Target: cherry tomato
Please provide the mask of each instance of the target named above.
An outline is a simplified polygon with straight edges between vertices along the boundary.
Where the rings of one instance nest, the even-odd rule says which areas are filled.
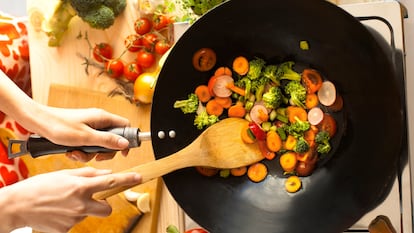
[[[216,53],[210,48],[202,48],[200,49],[194,53],[193,58],[193,65],[196,70],[201,71],[208,71],[212,69],[215,66],[216,62]]]
[[[160,30],[167,27],[171,22],[170,18],[168,16],[162,15],[154,15],[153,22],[152,22],[154,30]]]
[[[156,34],[152,33],[148,33],[142,36],[142,45],[149,50],[153,51],[155,45],[158,40],[158,36]]]
[[[125,46],[129,52],[135,52],[141,49],[142,45],[142,39],[139,35],[135,34],[131,34],[127,36],[124,41]]]
[[[311,175],[314,170],[316,165],[315,163],[311,163],[300,161],[299,160],[295,170],[298,176],[307,176]]]
[[[113,50],[112,46],[107,43],[101,42],[103,43],[96,44],[93,49],[93,56],[96,61],[101,62],[108,61],[106,60],[112,59],[113,54]]]
[[[137,61],[138,65],[139,65],[144,68],[149,68],[155,64],[155,61],[156,59],[154,54],[146,50],[140,50],[137,54]]]
[[[113,78],[117,78],[121,77],[124,72],[124,65],[122,61],[118,59],[112,59],[106,63],[106,68],[105,70],[108,75]]]
[[[134,82],[137,78],[142,72],[142,68],[135,62],[130,62],[124,66],[124,77],[130,81]]]
[[[155,45],[155,49],[154,49],[157,54],[162,55],[166,53],[171,47],[171,45],[165,40],[160,40],[158,41],[157,41]]]
[[[138,18],[134,23],[134,29],[138,35],[143,35],[151,31],[152,26],[152,22],[148,18],[142,17],[140,18]]]

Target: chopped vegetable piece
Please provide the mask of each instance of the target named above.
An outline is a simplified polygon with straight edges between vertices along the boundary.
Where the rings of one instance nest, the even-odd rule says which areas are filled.
[[[297,176],[291,176],[287,178],[285,182],[285,188],[287,192],[292,193],[296,192],[301,188],[302,184],[302,183],[299,177]]]
[[[227,75],[223,75],[215,78],[214,84],[213,87],[213,91],[216,96],[223,97],[227,97],[231,96],[232,92],[232,90],[228,88],[229,84],[235,83],[232,77]]]
[[[313,93],[311,94],[307,94],[306,97],[305,101],[305,105],[307,109],[310,109],[317,106],[319,103],[318,97],[317,94]]]
[[[236,105],[232,105],[228,110],[228,116],[231,117],[243,118],[246,114],[246,109],[240,104],[234,104]]]
[[[248,124],[249,128],[254,135],[256,139],[262,141],[266,139],[266,134],[261,128],[259,125],[253,122],[251,122]]]
[[[281,155],[279,161],[281,166],[283,170],[284,171],[288,173],[294,171],[297,163],[297,159],[296,156],[297,156],[295,152],[288,152]]]
[[[286,140],[284,144],[284,148],[288,150],[292,150],[294,149],[296,145],[297,139],[291,135],[288,135]]]
[[[328,106],[328,109],[333,112],[337,112],[342,110],[343,106],[343,100],[342,96],[337,93],[337,95],[335,101],[332,105]]]
[[[217,68],[214,74],[214,76],[218,76],[216,77],[224,75],[232,76],[232,72],[230,68],[225,66],[224,66]]]
[[[286,109],[286,113],[288,117],[290,123],[293,123],[297,121],[297,119],[301,120],[302,121],[307,121],[307,114],[306,110],[300,107],[294,106],[288,106]]]
[[[215,96],[214,89],[213,91],[215,83],[217,79],[217,76],[212,76],[209,80],[207,86],[208,84],[208,88],[211,96]]]
[[[229,97],[220,97],[216,96],[214,99],[224,108],[227,109],[232,105],[232,99]]]
[[[218,117],[219,116],[223,113],[223,106],[222,106],[218,103],[216,99],[212,99],[208,101],[206,105],[206,110],[209,115],[214,115]]]
[[[230,169],[223,169],[219,171],[219,173],[220,177],[225,178],[229,177],[230,175]]]
[[[247,173],[248,178],[254,182],[259,182],[263,181],[266,177],[268,173],[268,170],[265,164],[259,162],[249,166]]]
[[[194,125],[198,128],[196,129],[200,129],[200,130],[213,124],[220,120],[219,119],[216,115],[209,115],[206,110],[204,110],[197,114],[194,120]]]
[[[289,103],[292,105],[298,106],[304,108],[305,108],[306,94],[306,88],[302,85],[300,81],[291,81],[287,83],[284,88],[285,93],[289,96]]]
[[[197,86],[194,93],[196,94],[199,100],[203,103],[204,103],[208,102],[211,98],[212,97],[209,91],[208,86],[204,85],[200,85],[198,86]]]
[[[308,120],[311,125],[317,125],[322,121],[324,116],[324,112],[318,107],[313,107],[315,108],[310,109],[308,113]]]
[[[246,124],[242,127],[241,133],[241,137],[243,142],[248,144],[252,144],[255,143],[256,139],[251,131],[249,127],[249,124],[246,120]]]
[[[215,168],[207,167],[198,166],[194,168],[196,168],[196,169],[201,175],[209,177],[213,176],[219,173],[219,169]]]
[[[319,102],[324,105],[326,106],[330,106],[335,102],[336,98],[336,89],[333,83],[329,81],[324,81],[322,84],[322,85],[317,94],[318,94]]]
[[[230,171],[231,175],[236,176],[242,176],[246,174],[247,172],[247,167],[245,166],[242,167],[230,169]]]
[[[277,152],[281,149],[282,145],[282,141],[280,136],[279,135],[276,131],[268,131],[266,137],[266,143],[269,150],[273,152]]]
[[[193,58],[193,65],[195,69],[202,72],[211,70],[215,65],[216,63],[216,53],[210,48],[202,48],[200,49],[194,53]]]
[[[262,140],[260,140],[256,143],[258,143],[259,149],[264,158],[268,159],[266,160],[271,160],[275,158],[276,154],[268,149],[266,141]]]
[[[332,117],[332,115],[325,113],[323,119],[317,126],[320,131],[326,131],[328,132],[330,137],[332,138],[336,133],[337,128],[336,124],[336,120]]]
[[[199,103],[199,101],[197,95],[193,93],[192,93],[188,95],[188,99],[183,100],[179,100],[175,101],[173,108],[180,108],[185,114],[190,113],[195,113],[197,110]]]
[[[233,69],[237,74],[242,75],[242,76],[247,74],[249,70],[249,64],[248,59],[243,56],[239,56],[235,58],[232,65]]]
[[[253,121],[258,124],[260,124],[268,120],[269,117],[268,112],[266,107],[260,104],[255,104],[250,111],[250,116],[252,120]]]
[[[317,158],[316,156],[312,158],[313,160],[314,161],[307,162],[299,161],[297,165],[296,170],[297,175],[302,177],[311,175],[315,168],[315,165]]]
[[[304,40],[300,41],[300,48],[303,50],[309,50],[309,45],[307,41],[302,41]]]
[[[302,80],[306,88],[307,93],[310,94],[315,93],[321,88],[322,84],[322,78],[319,72],[313,69],[304,69],[302,73]]]

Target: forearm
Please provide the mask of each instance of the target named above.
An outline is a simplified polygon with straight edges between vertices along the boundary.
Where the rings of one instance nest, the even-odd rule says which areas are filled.
[[[36,102],[27,95],[16,85],[2,72],[0,70],[0,110],[14,119],[20,124],[31,132],[33,129],[42,130],[42,126],[37,119],[44,117],[40,115],[45,113],[41,110],[44,106]]]

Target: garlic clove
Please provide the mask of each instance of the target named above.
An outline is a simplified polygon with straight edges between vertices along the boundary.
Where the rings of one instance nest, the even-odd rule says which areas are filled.
[[[137,202],[137,206],[140,211],[144,213],[147,213],[151,211],[150,202],[150,197],[149,193],[143,193],[138,197]]]

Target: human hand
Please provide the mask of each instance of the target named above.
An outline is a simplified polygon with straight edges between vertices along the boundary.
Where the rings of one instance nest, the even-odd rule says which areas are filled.
[[[141,183],[141,177],[136,173],[131,173],[113,174],[108,170],[100,170],[88,167],[78,169],[64,170],[38,175],[6,187],[0,189],[0,204],[3,210],[0,210],[0,217],[2,221],[15,223],[13,228],[28,226],[37,231],[53,233],[56,232],[66,232],[74,225],[82,220],[87,216],[108,216],[111,212],[111,206],[104,200],[96,200],[92,197],[94,193],[117,187],[135,185]],[[0,225],[0,233],[2,229]]]
[[[122,117],[97,108],[75,109],[58,108],[43,106],[48,120],[39,123],[42,125],[40,134],[54,143],[69,146],[100,146],[111,149],[118,150],[122,150],[122,154],[125,155],[128,153],[128,140],[118,135],[98,130],[99,129],[113,127],[124,127],[129,125],[129,121],[125,118]],[[98,160],[102,160],[111,159],[116,153],[85,153],[81,151],[74,151],[67,153],[67,157],[83,162],[87,162],[95,157]]]

